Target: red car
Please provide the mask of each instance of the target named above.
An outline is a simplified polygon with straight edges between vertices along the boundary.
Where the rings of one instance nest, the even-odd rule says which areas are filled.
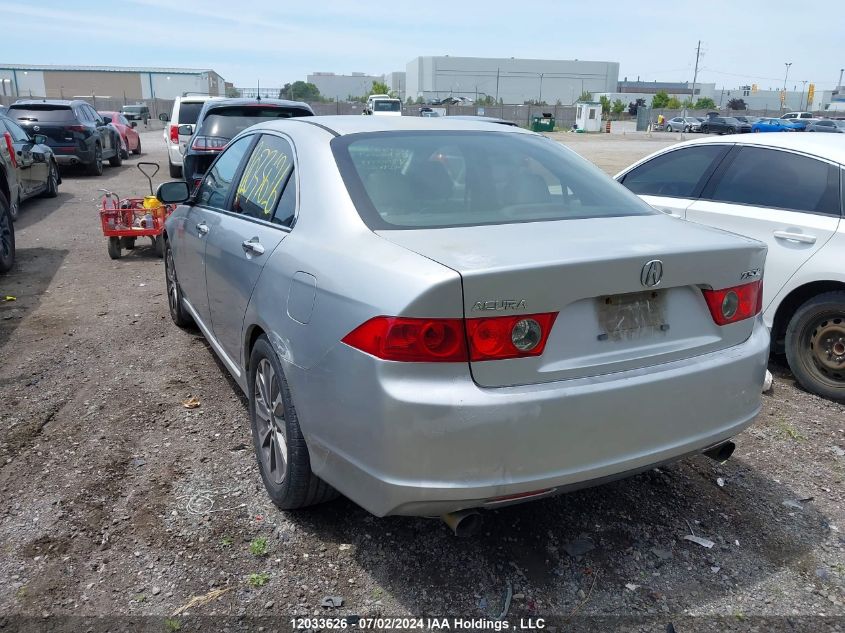
[[[139,134],[135,131],[136,123],[128,121],[122,113],[113,111],[99,111],[99,115],[111,119],[111,123],[118,131],[122,140],[121,155],[124,159],[128,157],[130,151],[134,154],[141,155],[141,143]]]

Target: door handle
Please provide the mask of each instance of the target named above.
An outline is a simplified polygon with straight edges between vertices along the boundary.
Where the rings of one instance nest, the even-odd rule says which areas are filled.
[[[258,237],[254,237],[249,240],[242,241],[242,247],[245,252],[249,254],[250,253],[254,255],[261,255],[265,253],[265,249],[260,243]]]
[[[208,234],[209,230],[210,230],[206,223],[205,222],[201,222],[196,225],[196,228],[198,232],[200,237],[204,236],[204,235]]]
[[[774,238],[790,241],[810,244],[814,244],[817,240],[816,236],[807,234],[784,231],[773,231]]]

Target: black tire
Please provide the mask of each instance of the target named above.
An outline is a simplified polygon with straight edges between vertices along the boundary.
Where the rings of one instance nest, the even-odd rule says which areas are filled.
[[[670,133],[673,132],[673,129],[671,125],[667,125],[666,130],[666,131]]]
[[[181,166],[175,165],[168,161],[169,167],[169,173],[171,178],[181,178],[183,171]]]
[[[52,160],[48,169],[47,188],[41,195],[46,198],[55,198],[58,194],[58,178],[59,180],[58,167]]]
[[[15,238],[13,221],[11,217],[9,204],[2,192],[0,192],[0,273],[4,273],[9,271],[13,267],[15,258]]]
[[[730,134],[734,134],[736,133],[736,129],[732,126],[727,128],[727,133]]]
[[[117,237],[109,237],[107,247],[110,258],[114,260],[120,259],[122,255],[121,238]]]
[[[192,318],[185,308],[182,301],[183,295],[177,277],[171,249],[168,241],[164,239],[164,252],[166,283],[170,316],[175,325],[181,328],[189,328],[195,325]],[[160,236],[162,240],[165,236]]]
[[[115,167],[121,167],[123,160],[122,151],[119,142],[115,152],[115,153],[110,159],[109,157],[109,162],[110,166]]]
[[[120,237],[121,248],[128,250],[134,250],[135,246],[136,238],[128,237]]]
[[[95,154],[93,162],[87,165],[86,168],[88,175],[93,176],[100,176],[103,174],[102,155],[102,148],[98,142],[95,146]]]
[[[164,257],[165,245],[165,240],[163,235],[159,235],[153,238],[153,245],[154,251],[157,257],[162,258]]]
[[[707,127],[706,125],[701,127],[701,133],[708,134],[709,134],[710,131],[708,125]]]
[[[248,383],[249,387],[249,412],[255,453],[263,483],[273,503],[283,510],[292,510],[328,501],[336,497],[338,493],[329,485],[314,475],[311,470],[308,450],[300,428],[288,385],[275,352],[266,336],[261,335],[256,342],[250,356]],[[264,411],[265,420],[259,410]]]
[[[785,342],[785,351],[789,366],[799,383],[808,391],[839,402],[845,402],[845,291],[834,291],[821,294],[809,300],[799,307],[790,320],[786,331]]]
[[[141,141],[139,137],[137,148],[133,149],[132,153],[136,155],[141,155],[142,151],[141,150]]]

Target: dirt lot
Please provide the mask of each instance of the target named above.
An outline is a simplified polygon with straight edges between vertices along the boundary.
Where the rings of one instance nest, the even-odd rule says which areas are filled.
[[[718,629],[832,630],[845,617],[845,414],[845,408],[797,389],[788,370],[774,363],[775,385],[756,424],[738,438],[736,456],[722,466],[702,456],[598,488],[491,513],[479,537],[457,540],[438,520],[399,518],[376,519],[344,499],[300,513],[280,513],[266,498],[254,464],[245,401],[201,337],[178,330],[169,322],[162,264],[145,245],[118,261],[109,260],[94,207],[98,187],[108,187],[124,195],[144,195],[147,183],[134,168],[135,158],[95,179],[68,171],[56,200],[36,200],[24,205],[17,225],[18,261],[12,273],[0,278],[0,299],[9,294],[17,299],[0,303],[0,450],[2,505],[0,512],[0,629],[17,631],[31,615],[36,623],[58,622],[68,615],[153,615],[152,630],[191,630],[192,615],[271,616],[266,631],[292,614],[433,615],[518,618],[558,616],[558,627],[595,622],[582,616],[642,616],[642,630],[713,630],[712,617],[722,616]],[[559,137],[611,173],[668,142],[639,136],[588,137],[570,134]],[[160,132],[143,133],[144,159],[167,165]],[[172,616],[183,605],[214,590],[219,597]],[[343,606],[332,611],[319,606],[326,595],[343,597]],[[711,549],[683,539],[691,534],[714,541]],[[192,411],[180,404],[191,396],[202,404]],[[68,630],[89,630],[78,622]]]

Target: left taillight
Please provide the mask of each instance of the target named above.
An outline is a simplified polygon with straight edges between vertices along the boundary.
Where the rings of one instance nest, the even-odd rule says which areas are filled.
[[[467,319],[434,319],[380,316],[370,319],[345,336],[342,341],[348,345],[384,360],[412,362],[461,362],[497,360],[541,355],[556,317],[557,312],[538,314]]]
[[[178,125],[170,125],[169,134],[170,142],[173,144],[178,144],[179,138]]]
[[[762,279],[750,283],[723,289],[715,290],[704,289],[702,292],[713,319],[716,324],[721,326],[740,321],[753,317],[760,313],[762,309]]]
[[[197,151],[205,151],[218,152],[223,150],[229,142],[229,138],[209,136],[196,136],[192,142],[191,148]]]
[[[12,138],[10,132],[5,132],[3,135],[8,152],[9,152],[10,158],[13,168],[17,168],[16,156],[15,152]]]
[[[426,319],[380,316],[367,321],[345,336],[342,341],[348,345],[384,360],[412,362],[454,362],[467,360],[466,342],[463,319]]]

